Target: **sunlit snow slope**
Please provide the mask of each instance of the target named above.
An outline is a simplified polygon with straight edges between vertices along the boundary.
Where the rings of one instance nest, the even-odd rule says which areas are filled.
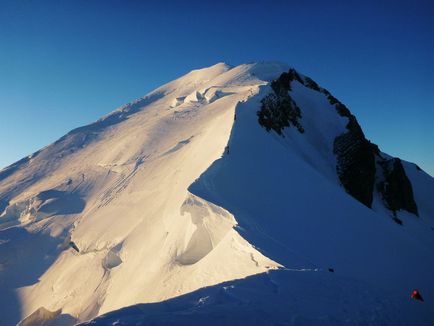
[[[402,209],[394,213],[385,205],[377,186],[373,191],[372,210],[345,192],[338,175],[334,140],[347,131],[348,118],[339,114],[324,94],[293,80],[289,94],[301,111],[302,134],[294,127],[285,128],[281,136],[260,126],[257,115],[262,99],[271,92],[270,83],[290,68],[280,63],[259,63],[231,67],[221,64],[194,71],[109,114],[93,124],[74,130],[53,144],[5,169],[0,172],[0,253],[0,325],[13,325],[28,316],[22,324],[40,324],[42,320],[65,325],[81,322],[120,308],[141,303],[146,304],[109,314],[93,321],[101,324],[161,322],[178,323],[209,323],[209,316],[223,318],[227,322],[250,321],[266,325],[269,321],[286,324],[325,323],[428,323],[434,321],[434,197],[434,179],[411,163],[403,162],[418,208],[418,216]],[[409,296],[414,287],[420,290],[427,302],[410,301]],[[380,181],[386,178],[378,171],[374,177]]]

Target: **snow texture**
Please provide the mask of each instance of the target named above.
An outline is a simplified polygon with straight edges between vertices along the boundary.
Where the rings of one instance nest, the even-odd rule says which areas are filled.
[[[303,134],[291,127],[284,130],[282,136],[266,131],[258,124],[257,115],[261,99],[271,92],[269,83],[290,68],[286,64],[263,62],[231,67],[223,63],[193,71],[118,109],[90,125],[75,129],[51,145],[0,171],[0,325],[14,325],[22,320],[22,325],[70,325],[91,320],[90,325],[168,324],[286,324],[290,325],[389,324],[429,324],[434,322],[434,255],[434,179],[411,163],[402,162],[412,185],[420,217],[398,210],[401,226],[392,221],[392,213],[383,206],[379,192],[374,192],[373,210],[364,206],[345,192],[336,173],[336,158],[333,152],[334,139],[346,132],[348,119],[339,115],[324,94],[293,80],[290,96],[301,110]],[[414,287],[420,290],[426,302],[411,301],[409,297]]]

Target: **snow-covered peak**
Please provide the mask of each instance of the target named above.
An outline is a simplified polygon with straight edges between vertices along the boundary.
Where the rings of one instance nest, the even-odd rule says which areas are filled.
[[[220,62],[215,64],[208,67],[195,69],[186,74],[185,77],[188,76],[195,76],[196,78],[199,76],[205,76],[209,77],[211,75],[219,74],[224,72],[232,68],[232,66],[224,62]]]
[[[284,302],[291,306],[291,320],[319,322],[325,320],[360,323],[381,322],[399,321],[407,315],[424,324],[433,314],[428,305],[414,308],[406,299],[410,287],[418,287],[427,298],[434,296],[432,277],[434,240],[432,236],[434,180],[408,163],[374,156],[372,176],[392,204],[410,198],[407,176],[413,182],[419,217],[401,209],[393,211],[385,207],[379,190],[374,189],[372,210],[356,200],[351,187],[345,188],[336,169],[341,167],[351,178],[360,166],[351,164],[361,158],[353,153],[372,154],[376,148],[366,140],[357,122],[346,107],[316,83],[279,62],[258,62],[231,67],[223,63],[192,71],[107,115],[94,123],[74,130],[52,144],[0,172],[0,315],[5,324],[13,324],[29,315],[28,321],[51,319],[65,325],[87,320],[116,309],[140,303],[157,303],[189,293],[206,293],[195,302],[180,302],[189,313],[196,314],[205,303],[212,310],[229,309],[224,315],[229,317],[234,306],[256,307],[263,304],[253,299],[266,289],[271,312]],[[311,305],[312,297],[326,298],[327,303]],[[221,283],[228,282],[242,290],[233,292]],[[267,124],[261,124],[257,116],[263,109]],[[401,196],[390,196],[389,189],[403,190]],[[298,293],[297,301],[290,301],[295,289],[307,289]],[[276,324],[289,316],[277,314]],[[393,314],[392,307],[402,311],[401,315]],[[359,290],[356,302],[350,295]],[[419,314],[415,317],[411,314],[413,307]]]
[[[140,98],[133,101],[117,109],[99,120],[116,119],[125,117],[132,113],[139,111],[147,106],[151,103],[163,97],[170,98],[172,102],[172,106],[177,106],[187,101],[199,101],[204,98],[207,91],[211,90],[207,97],[214,97],[216,92],[225,88],[237,86],[247,86],[262,85],[276,78],[282,73],[289,69],[289,65],[279,62],[274,62],[260,62],[241,65],[233,67],[223,62],[205,68],[193,70],[182,76],[162,86]]]

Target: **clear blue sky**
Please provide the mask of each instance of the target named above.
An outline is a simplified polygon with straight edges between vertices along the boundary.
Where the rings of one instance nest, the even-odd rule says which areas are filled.
[[[1,0],[0,5],[0,169],[52,142],[73,128],[92,122],[104,114],[193,69],[224,61],[232,65],[261,60],[279,60],[287,63],[314,79],[348,106],[357,117],[369,139],[378,144],[383,151],[415,162],[434,176],[434,4],[433,0],[393,1],[253,1],[72,1]]]

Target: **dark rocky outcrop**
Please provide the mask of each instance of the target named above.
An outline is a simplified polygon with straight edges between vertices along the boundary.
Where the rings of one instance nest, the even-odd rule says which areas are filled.
[[[400,158],[391,158],[393,159],[381,161],[381,165],[383,169],[384,181],[379,184],[379,190],[387,207],[395,214],[397,210],[405,210],[418,216],[418,209],[414,197],[411,183],[406,174]]]
[[[337,172],[340,180],[343,186],[349,194],[366,206],[371,207],[372,203],[376,169],[375,166],[375,158],[372,146],[370,142],[366,140],[359,126],[355,120],[351,120],[347,132],[337,137],[334,142],[334,152],[337,158]]]
[[[261,100],[261,107],[257,114],[259,124],[264,127],[267,131],[274,130],[277,134],[281,135],[284,128],[292,126],[296,127],[299,132],[303,133],[304,130],[300,123],[301,115],[301,110],[289,94],[291,87],[291,81],[296,80],[302,82],[301,78],[294,69],[290,69],[288,73],[284,73],[277,79],[272,82],[271,85],[273,92],[269,94]]]
[[[279,78],[271,82],[271,87],[276,95],[281,96],[285,96],[291,89],[291,82],[295,80],[303,84],[304,84],[304,82],[300,76],[296,71],[296,70],[291,68],[288,72],[285,72],[280,75]]]
[[[305,80],[304,85],[309,88],[316,91],[320,91],[320,88],[317,83],[310,78],[309,77],[305,77]]]
[[[348,131],[336,138],[334,142],[334,152],[337,158],[337,173],[343,186],[348,193],[366,206],[371,207],[372,204],[376,170],[375,163],[375,155],[379,155],[380,152],[378,146],[369,142],[366,138],[354,115],[352,115],[349,109],[337,99],[327,90],[318,86],[318,84],[308,77],[305,77],[305,85],[314,90],[323,93],[327,98],[330,104],[334,106],[339,115],[348,118],[348,123],[346,127]]]
[[[373,193],[375,182],[376,167],[375,164],[375,154],[379,153],[378,146],[372,144],[366,139],[364,134],[354,115],[352,115],[348,108],[330,94],[328,96],[330,103],[334,103],[337,112],[340,115],[348,118],[349,122],[346,126],[347,132],[337,137],[334,142],[334,152],[337,158],[337,173],[342,184],[348,193],[366,206],[371,207],[373,198]]]
[[[337,160],[336,170],[342,185],[351,196],[368,207],[372,208],[373,195],[376,184],[376,159],[382,167],[384,180],[377,184],[377,188],[382,194],[386,207],[394,213],[394,221],[402,226],[402,221],[397,218],[395,212],[401,209],[419,215],[413,195],[412,186],[399,159],[388,160],[382,157],[379,147],[367,140],[356,118],[345,105],[336,98],[327,90],[321,87],[309,77],[299,75],[294,69],[290,69],[271,83],[272,93],[266,96],[261,102],[261,110],[257,112],[259,122],[267,131],[274,130],[281,136],[284,127],[295,126],[300,132],[304,131],[299,121],[301,117],[301,110],[290,96],[291,82],[296,81],[313,90],[325,95],[330,105],[334,106],[339,115],[348,119],[346,127],[347,131],[334,139],[334,150]]]
[[[280,135],[285,127],[289,127],[291,125],[295,126],[300,132],[304,132],[299,120],[301,117],[301,112],[299,108],[289,95],[287,96],[280,96],[273,93],[266,96],[261,102],[261,109],[257,113],[259,124],[264,127],[268,131],[273,130]]]

